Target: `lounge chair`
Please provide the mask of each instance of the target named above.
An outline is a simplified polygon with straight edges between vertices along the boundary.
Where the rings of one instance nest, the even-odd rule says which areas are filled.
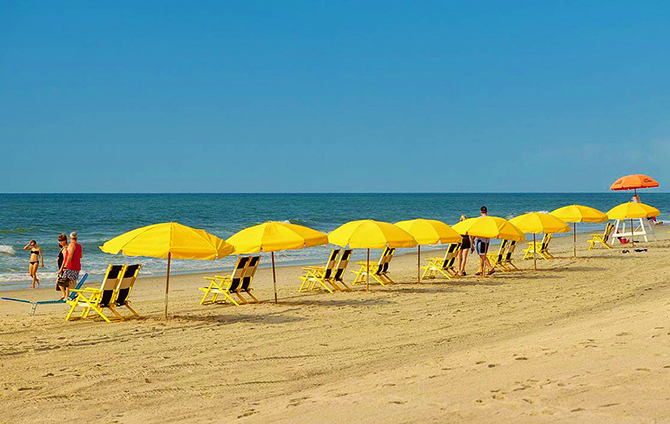
[[[490,262],[493,267],[498,269],[504,272],[506,271],[504,267],[504,260],[510,241],[503,239],[501,243],[497,252],[489,252],[487,255]]]
[[[299,277],[302,282],[297,292],[300,292],[317,288],[323,288],[332,293],[334,293],[332,289],[326,285],[326,280],[330,278],[337,263],[337,260],[340,255],[340,249],[332,249],[325,266],[311,266],[303,267],[302,270],[306,272],[303,276]]]
[[[548,251],[550,242],[552,237],[552,233],[545,233],[541,241],[531,241],[527,243],[527,248],[523,250],[523,259],[532,259],[536,253],[538,257],[544,259],[553,259],[554,257]]]
[[[519,271],[519,270],[513,262],[513,254],[515,250],[518,243],[517,241],[509,241],[507,251],[504,256],[502,264],[501,264],[505,272],[514,270]]]
[[[76,293],[75,299],[67,302],[71,307],[64,321],[68,321],[73,318],[72,316],[76,308],[81,306],[83,309],[78,318],[87,318],[91,310],[95,311],[99,315],[107,322],[111,322],[111,318],[104,314],[104,308],[110,309],[117,319],[121,320],[124,318],[113,309],[109,307],[114,300],[115,294],[121,278],[125,269],[125,265],[114,265],[110,264],[101,283],[100,288],[95,288],[73,289],[72,292]]]
[[[461,247],[461,243],[452,243],[447,248],[444,258],[435,257],[427,259],[428,264],[421,267],[424,271],[422,275],[421,279],[428,278],[435,278],[438,272],[448,279],[458,277],[458,273],[454,267],[456,259]]]
[[[586,240],[589,244],[588,250],[594,249],[597,244],[601,244],[608,249],[612,249],[612,247],[609,243],[610,238],[616,226],[612,223],[608,223],[603,234],[595,234],[591,235],[591,240]]]
[[[250,256],[239,257],[231,275],[227,276],[223,276],[217,275],[213,277],[203,277],[210,282],[207,287],[201,287],[197,289],[205,293],[204,294],[199,304],[224,303],[229,300],[236,305],[239,306],[237,302],[230,294],[235,293],[240,286],[245,275],[246,269],[252,257]],[[223,295],[223,301],[218,300],[219,295]],[[211,299],[207,299],[211,294]]]
[[[389,273],[389,271],[390,263],[393,257],[396,250],[395,248],[391,248],[387,255],[379,275],[382,278],[388,282],[386,283],[394,283],[394,281],[390,278]]]
[[[257,269],[260,262],[260,256],[255,256],[250,259],[248,266],[245,271],[245,274],[239,287],[235,292],[237,296],[243,304],[252,303],[259,303],[259,301],[251,292],[251,284],[255,275]],[[251,300],[247,299],[240,294],[245,293]]]
[[[75,292],[71,292],[67,299],[48,300],[40,301],[33,301],[21,299],[2,297],[2,300],[12,301],[31,304],[30,316],[34,316],[38,305],[62,304],[66,304],[67,301],[73,301],[78,294]],[[76,285],[74,289],[79,290],[83,285],[87,279],[88,275],[86,272],[79,280]]]
[[[122,316],[122,319],[126,319],[118,312],[117,308],[124,307],[130,311],[136,318],[140,318],[140,315],[131,307],[129,298],[137,277],[142,266],[142,264],[136,264],[134,265],[126,266],[120,281],[113,301],[109,304],[109,308],[118,316]]]
[[[389,256],[392,256],[395,250],[396,249],[387,247],[383,251],[382,255],[376,264],[371,264],[368,270],[367,261],[361,261],[357,262],[360,267],[358,271],[353,271],[351,272],[357,275],[352,284],[353,285],[365,282],[368,274],[376,281],[383,286],[393,282],[387,275],[381,275],[385,272],[388,273],[388,264],[390,260]]]

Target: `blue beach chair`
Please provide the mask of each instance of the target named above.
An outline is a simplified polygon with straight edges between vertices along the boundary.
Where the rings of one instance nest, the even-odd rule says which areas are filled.
[[[34,316],[38,305],[57,304],[65,304],[66,300],[62,300],[60,299],[56,300],[34,301],[27,300],[23,299],[10,298],[6,297],[1,297],[2,300],[12,301],[31,304],[31,308],[30,315]],[[79,290],[83,286],[88,276],[86,272],[78,282],[75,287],[75,290]],[[78,294],[75,292],[71,292],[67,300],[72,301],[73,301]]]

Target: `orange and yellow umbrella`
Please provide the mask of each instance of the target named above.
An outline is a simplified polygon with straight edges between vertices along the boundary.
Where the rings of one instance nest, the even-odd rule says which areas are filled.
[[[623,190],[630,190],[632,189],[636,191],[638,189],[659,187],[659,183],[651,177],[643,174],[634,174],[621,177],[614,182],[611,186],[610,189],[614,191]]]

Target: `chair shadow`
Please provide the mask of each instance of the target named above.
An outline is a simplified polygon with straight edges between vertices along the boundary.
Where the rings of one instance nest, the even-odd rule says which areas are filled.
[[[227,314],[205,315],[176,315],[172,317],[175,320],[181,320],[191,322],[222,324],[249,323],[256,324],[265,324],[274,325],[298,322],[308,320],[304,317],[292,316],[278,313],[272,314],[241,314],[235,315]]]
[[[300,299],[285,301],[280,300],[279,305],[290,306],[321,306],[328,307],[357,306],[373,306],[394,304],[394,302],[384,299],[375,298],[367,299],[336,299],[332,297],[338,295],[338,293],[331,294],[329,293],[323,293],[322,296],[330,296],[330,299],[316,299],[321,294],[315,294],[312,296],[305,296],[304,299]],[[374,292],[369,293],[373,294]]]

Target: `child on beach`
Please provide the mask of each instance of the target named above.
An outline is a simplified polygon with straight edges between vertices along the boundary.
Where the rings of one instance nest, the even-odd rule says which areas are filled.
[[[23,250],[30,250],[29,271],[29,275],[31,276],[32,280],[31,288],[39,287],[39,280],[37,276],[37,271],[39,266],[44,267],[43,257],[42,253],[42,249],[38,246],[36,240],[32,239],[26,246],[24,246]]]

